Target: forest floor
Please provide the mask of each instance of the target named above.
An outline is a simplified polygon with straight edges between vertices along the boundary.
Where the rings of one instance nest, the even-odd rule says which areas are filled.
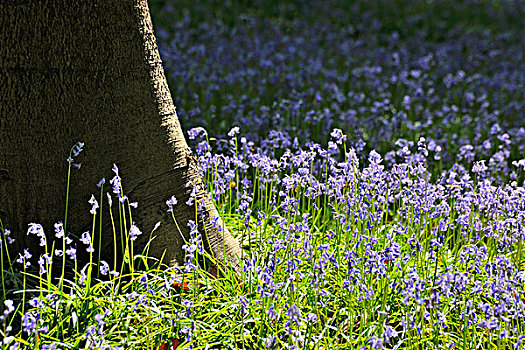
[[[151,0],[157,40],[179,116],[223,220],[242,245],[242,276],[226,271],[215,278],[197,263],[203,245],[197,232],[187,246],[187,264],[179,269],[165,269],[140,256],[116,272],[97,258],[92,266],[76,267],[76,279],[69,283],[68,293],[45,277],[9,274],[9,264],[25,264],[29,255],[9,262],[3,254],[2,284],[10,278],[22,300],[2,300],[0,331],[5,349],[521,349],[525,348],[525,26],[525,2],[474,0],[462,1],[239,1]],[[133,207],[119,201],[120,212],[133,214]],[[140,228],[121,226],[116,229],[126,235]],[[44,255],[38,262],[45,272],[49,264]],[[10,239],[2,229],[4,247]]]

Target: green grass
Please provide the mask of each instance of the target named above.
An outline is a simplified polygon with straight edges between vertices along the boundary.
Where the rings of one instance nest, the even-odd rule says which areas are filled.
[[[135,248],[130,238],[133,207],[114,198],[110,212],[95,211],[91,233],[116,237],[123,245],[114,247],[114,256],[122,256],[122,264],[108,267],[119,274],[102,274],[100,248],[96,246],[83,263],[51,253],[67,247],[65,237],[43,249],[53,256],[53,264],[43,264],[44,272],[39,275],[38,266],[24,267],[26,260],[10,255],[7,231],[0,221],[2,280],[0,335],[5,349],[17,342],[22,349],[100,349],[106,346],[125,349],[168,349],[160,345],[178,343],[178,349],[268,349],[266,342],[276,335],[274,349],[350,349],[371,348],[375,336],[381,338],[391,331],[391,342],[381,344],[388,349],[512,349],[525,332],[521,310],[505,310],[495,319],[496,325],[479,324],[490,319],[482,308],[488,304],[492,311],[504,302],[517,307],[525,297],[523,275],[525,264],[521,231],[508,228],[519,224],[518,213],[523,202],[516,188],[523,187],[523,172],[517,174],[517,185],[506,184],[490,189],[473,173],[474,187],[436,184],[445,166],[439,162],[423,163],[421,169],[402,162],[381,172],[353,158],[345,142],[331,158],[305,147],[311,155],[289,152],[282,148],[243,150],[237,139],[205,139],[212,154],[198,154],[200,160],[211,164],[204,175],[221,216],[242,247],[241,261],[244,268],[240,275],[226,269],[214,277],[203,266],[189,272],[159,264],[157,259],[148,256],[147,247]],[[423,35],[430,42],[453,40],[458,28],[490,36],[509,30],[523,31],[520,11],[512,11],[512,1],[448,1],[332,2],[333,7],[312,7],[310,1],[220,1],[200,2],[181,0],[174,6],[182,13],[191,13],[192,29],[213,16],[232,28],[252,15],[282,25],[284,33],[296,18],[322,20],[327,10],[338,10],[330,29],[350,23],[368,23],[364,17],[381,18],[380,34],[398,32],[402,39]],[[260,97],[256,89],[246,91],[241,87],[224,87],[207,101],[204,88],[196,84],[183,91],[199,95],[194,101],[205,112],[213,106],[221,106],[223,95],[230,93],[237,98],[260,99],[261,104],[270,106],[280,92],[279,86],[269,87]],[[428,126],[468,140],[474,131],[462,125],[460,116],[450,122]],[[167,0],[150,1],[155,25],[171,27],[174,15],[162,12]],[[307,130],[325,144],[331,137],[320,132],[319,125],[303,125],[302,119],[289,117],[288,123]],[[468,86],[454,85],[450,90],[437,86],[458,107]],[[461,207],[462,201],[484,194],[496,198],[493,205]],[[209,119],[214,135],[226,134],[236,119],[226,116],[219,126]],[[364,80],[354,79],[342,87],[344,93],[370,89]],[[114,232],[100,232],[100,215],[111,216]],[[250,157],[266,152],[275,163],[250,163]],[[245,167],[222,163],[217,154],[239,160]],[[396,136],[419,140],[404,125]],[[393,99],[400,109],[405,90],[394,91]],[[101,208],[106,200],[107,184],[97,199]],[[450,138],[450,153],[456,155],[460,145]],[[478,228],[500,224],[493,235]],[[394,140],[383,140],[379,148],[388,149]],[[383,176],[389,180],[378,185],[373,181]],[[371,38],[355,30],[355,38]],[[67,208],[63,227],[76,218],[67,218]],[[328,98],[318,110],[330,106]],[[14,310],[4,303],[13,299]],[[419,118],[410,110],[412,122]],[[385,191],[384,183],[395,187]],[[87,248],[78,241],[78,250]],[[28,332],[34,322],[36,332]],[[89,242],[100,242],[92,235]],[[343,60],[333,66],[344,67]],[[444,192],[448,197],[435,199]],[[215,259],[204,253],[209,262]],[[497,118],[518,118],[514,115]]]
[[[402,348],[431,348],[454,341],[458,349],[506,349],[516,342],[518,333],[513,332],[505,339],[495,339],[494,333],[475,325],[465,326],[461,313],[466,302],[496,302],[497,297],[486,295],[487,289],[473,293],[475,284],[496,282],[497,278],[483,270],[473,270],[495,261],[497,240],[482,236],[473,240],[450,226],[443,247],[433,251],[436,258],[429,256],[433,229],[441,219],[453,222],[457,212],[452,210],[449,217],[432,217],[432,211],[422,214],[417,206],[395,201],[393,206],[374,198],[379,189],[359,180],[343,187],[342,195],[355,201],[338,200],[335,195],[325,194],[313,199],[305,194],[306,185],[287,190],[281,182],[255,182],[254,187],[233,186],[216,201],[226,224],[241,243],[244,258],[249,258],[254,265],[239,275],[226,270],[216,278],[200,268],[187,274],[157,264],[156,259],[134,252],[129,237],[132,208],[119,202],[119,208],[113,208],[113,214],[128,219],[128,224],[117,224],[117,234],[124,235],[124,257],[133,257],[124,261],[118,277],[100,275],[96,252],[90,253],[91,268],[84,269],[86,276],[83,286],[81,267],[73,267],[74,277],[69,280],[63,275],[52,277],[52,269],[46,264],[46,272],[41,276],[24,272],[13,275],[13,268],[6,269],[15,282],[15,296],[22,299],[3,331],[26,311],[38,315],[37,328],[48,330],[38,335],[20,331],[10,332],[23,348],[44,349],[44,345],[53,343],[63,349],[81,349],[98,348],[94,339],[103,339],[103,344],[131,349],[159,349],[161,344],[173,338],[180,342],[179,348],[208,349],[265,349],[264,339],[276,334],[276,348],[295,345],[303,349],[355,349],[367,345],[372,336],[381,334],[389,327],[398,333],[393,339]],[[420,305],[413,297],[406,300],[397,288],[417,276],[424,284],[419,291],[423,299],[431,297],[436,277],[446,272],[451,265],[455,274],[469,276],[467,285],[456,293],[440,296],[441,311],[447,321],[441,326],[429,300]],[[256,199],[249,206],[255,212],[246,223],[244,215],[239,214],[235,189],[251,192]],[[289,211],[270,202],[280,190],[286,193],[287,198],[297,200],[299,211]],[[370,226],[370,217],[359,218],[359,194],[369,193],[368,215],[379,215]],[[382,252],[398,243],[402,259],[380,260]],[[487,248],[486,257],[476,259],[464,250],[472,245]],[[300,325],[290,323],[289,310],[294,304],[301,312]],[[261,289],[269,292],[262,271],[268,271],[276,288],[268,295],[261,294]],[[523,269],[525,259],[510,252],[506,258]],[[279,177],[293,176],[299,169],[290,166],[280,170]],[[211,192],[215,193],[213,173],[207,173]],[[32,297],[44,303],[36,307],[27,304]],[[488,222],[487,213],[474,211],[474,215]],[[310,180],[327,182],[322,173]],[[313,314],[317,322],[304,321],[307,314]],[[287,263],[298,257],[297,266],[291,269]],[[249,304],[243,311],[241,298],[245,298]],[[339,220],[342,216],[353,225],[347,226]],[[191,337],[185,338],[184,329],[191,329]],[[411,318],[417,327],[402,322]],[[359,278],[360,282],[354,286],[351,278]],[[517,330],[524,332],[523,325],[516,324]],[[413,181],[424,181],[421,176],[415,176]],[[523,290],[514,290],[514,294],[523,295]],[[481,310],[474,308],[474,313],[481,316]],[[301,250],[307,243],[312,249]],[[269,314],[270,309],[275,310],[275,316]],[[321,271],[318,264],[326,264]],[[11,260],[5,266],[14,266]],[[406,230],[398,230],[401,224]]]

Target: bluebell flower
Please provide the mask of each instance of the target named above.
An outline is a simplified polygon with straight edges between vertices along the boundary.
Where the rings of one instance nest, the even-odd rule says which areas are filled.
[[[133,223],[129,230],[130,240],[132,241],[136,240],[137,237],[143,233],[138,228],[138,227]]]
[[[45,246],[46,244],[46,237],[42,225],[34,223],[30,223],[29,226],[27,234],[34,234],[40,238],[40,246]]]
[[[99,269],[102,274],[103,275],[107,275],[109,272],[109,267],[108,263],[102,260],[101,259]]]
[[[265,347],[268,349],[274,349],[277,343],[277,337],[274,335],[268,335],[264,340]]]
[[[77,144],[73,147],[72,151],[73,157],[74,157],[78,156],[83,149],[84,145],[84,143],[82,142],[77,142]]]
[[[91,232],[87,231],[83,233],[82,232],[80,239],[81,242],[86,245],[90,245],[91,243],[91,238],[90,233]]]
[[[81,286],[85,286],[86,285],[85,282],[87,278],[86,271],[86,270],[90,264],[88,263],[81,269],[80,274],[81,275],[79,279],[79,283]]]
[[[36,330],[37,326],[37,317],[34,316],[33,312],[29,311],[23,315],[22,320],[22,327],[24,332],[28,333],[28,335],[29,335],[33,334]]]
[[[313,313],[309,313],[306,317],[307,322],[312,323],[310,324],[315,324],[317,320],[317,316]]]
[[[193,260],[189,258],[185,260],[184,267],[184,271],[187,272],[191,272],[197,269],[197,266],[191,261]]]
[[[105,183],[105,178],[103,178],[97,183],[97,187],[101,188]]]
[[[113,187],[113,193],[115,193],[120,199],[121,193],[121,177],[119,176],[119,172],[118,167],[114,164],[112,169],[115,174],[115,175],[110,181]]]
[[[292,330],[292,322],[296,324],[297,327],[300,327],[301,323],[300,318],[301,320],[301,313],[297,306],[293,303],[288,309],[287,314],[289,318],[285,325],[285,327],[288,329],[288,333],[291,334]]]
[[[372,349],[382,349],[383,347],[383,341],[379,338],[375,336],[372,337],[368,339],[368,340]]]
[[[14,304],[13,300],[7,299],[3,301],[6,308],[7,309],[3,312],[9,314],[14,311]]]
[[[72,260],[76,259],[76,249],[72,247],[68,247],[70,248],[66,249],[66,252],[65,252]]]
[[[245,296],[241,296],[239,299],[239,303],[241,307],[241,311],[242,313],[246,313],[248,312],[247,310],[249,306],[249,302],[247,298]]]
[[[90,200],[87,202],[92,205],[92,207],[90,211],[91,214],[94,215],[96,214],[96,209],[99,208],[99,205],[93,194],[92,193]]]
[[[55,236],[60,239],[61,238],[65,235],[64,234],[63,223],[61,222],[57,222],[59,223],[55,223]]]
[[[30,299],[29,304],[34,307],[37,308],[41,308],[45,306],[45,304],[41,301],[40,301],[38,297],[34,297]]]
[[[188,342],[191,340],[191,335],[193,334],[192,329],[192,328],[188,326],[185,326],[181,328],[180,333],[185,334],[186,336],[185,340]]]
[[[277,317],[276,316],[273,303],[272,303],[266,312],[269,319],[273,320]]]
[[[19,257],[17,260],[17,262],[21,264],[25,262],[25,267],[29,267],[31,265],[29,261],[28,261],[32,256],[27,249],[24,249],[23,255],[19,253]]]
[[[233,137],[239,133],[240,129],[240,128],[236,126],[237,127],[233,127],[228,133],[229,138],[230,137]]]
[[[189,130],[188,133],[190,140],[191,140],[195,139],[201,135],[206,136],[207,136],[207,133],[205,129],[201,127],[196,127]]]
[[[38,261],[40,270],[39,269],[39,274],[42,275],[47,272],[47,265],[51,265],[52,264],[52,260],[48,253],[44,253],[46,254],[41,255]]]

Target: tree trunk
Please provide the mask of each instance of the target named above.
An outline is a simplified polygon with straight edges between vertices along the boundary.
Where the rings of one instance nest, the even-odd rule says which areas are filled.
[[[166,251],[164,262],[174,264],[183,260],[182,240],[167,210],[166,201],[174,194],[179,203],[174,207],[175,218],[187,239],[189,234],[188,221],[195,220],[195,207],[185,204],[193,188],[197,186],[197,200],[205,204],[204,215],[198,220],[200,232],[207,237],[207,248],[223,262],[230,261],[238,269],[239,246],[227,230],[218,231],[213,219],[219,215],[206,189],[184,137],[166,81],[151,22],[147,0],[1,0],[0,8],[0,217],[4,226],[16,234],[18,248],[38,245],[36,238],[25,236],[30,222],[42,223],[49,237],[55,223],[64,219],[68,163],[66,159],[72,146],[79,140],[86,144],[80,159],[83,167],[71,176],[67,231],[79,233],[91,228],[92,218],[88,201],[92,193],[98,197],[99,189],[95,186],[102,177],[111,177],[113,162],[119,167],[126,196],[140,204],[132,217],[143,233],[142,243],[149,238],[149,234],[158,221],[162,223],[154,234],[157,238],[151,243],[150,254],[159,258]],[[112,233],[105,229],[104,244],[111,242]],[[107,218],[109,213],[104,209],[103,216]]]

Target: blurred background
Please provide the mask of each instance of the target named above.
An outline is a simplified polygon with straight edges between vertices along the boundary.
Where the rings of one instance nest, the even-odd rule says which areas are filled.
[[[286,144],[316,142],[326,144],[333,128],[340,128],[348,137],[349,144],[364,154],[374,149],[385,155],[386,163],[394,164],[398,148],[413,146],[420,137],[425,137],[435,166],[442,171],[457,163],[469,169],[474,160],[485,159],[493,164],[493,172],[507,179],[511,172],[509,165],[525,153],[524,89],[525,79],[525,2],[485,0],[453,1],[313,1],[215,1],[155,0],[150,2],[158,41],[172,93],[184,128],[203,126],[214,137],[222,137],[234,126],[239,126],[242,135],[257,145],[270,138]]]

